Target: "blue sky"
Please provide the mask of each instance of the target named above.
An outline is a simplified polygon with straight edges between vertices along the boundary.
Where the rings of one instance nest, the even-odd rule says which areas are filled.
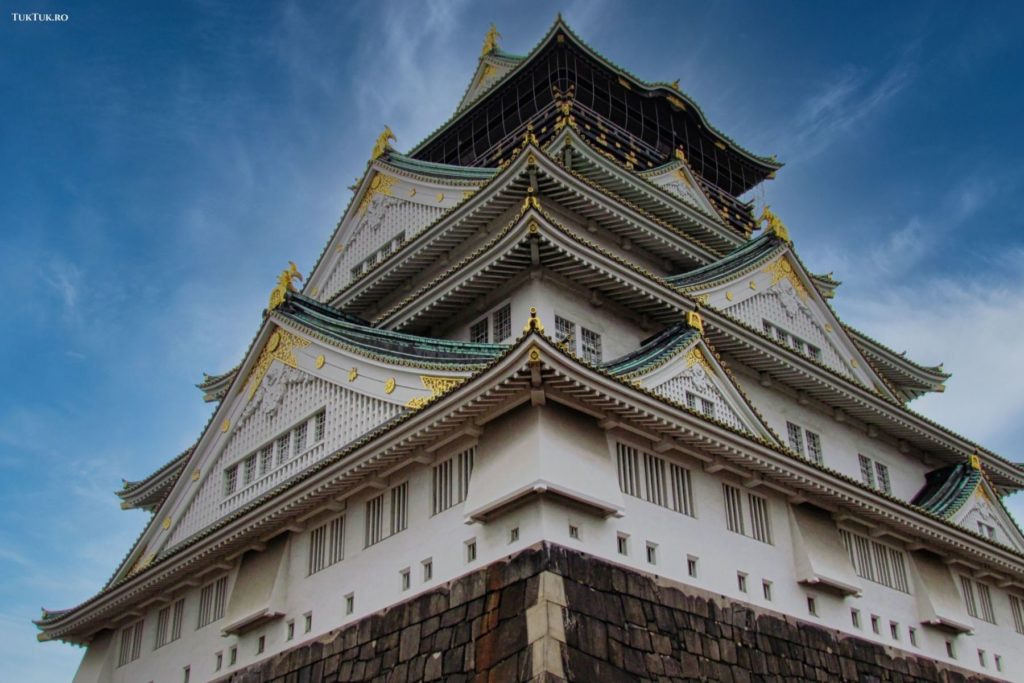
[[[362,173],[375,137],[386,122],[397,133],[397,149],[408,150],[448,117],[470,79],[488,23],[496,22],[507,50],[524,53],[543,36],[560,8],[581,37],[616,63],[649,80],[679,81],[717,127],[756,153],[776,154],[787,166],[752,197],[771,203],[787,224],[805,263],[844,282],[834,303],[843,319],[924,363],[943,362],[954,375],[945,394],[919,399],[913,407],[1010,458],[1024,462],[1024,344],[1024,213],[1024,138],[1021,134],[1024,12],[1012,3],[759,3],[509,2],[54,3],[41,0],[13,10],[67,12],[67,23],[31,24],[0,17],[0,285],[5,293],[5,332],[0,339],[5,389],[0,394],[0,655],[10,680],[69,681],[83,651],[58,644],[36,645],[31,623],[41,605],[56,609],[77,604],[100,588],[146,523],[144,512],[119,510],[114,492],[122,478],[141,478],[193,443],[211,411],[193,385],[201,376],[234,366],[255,332],[274,278],[290,258],[308,273],[349,199],[348,186]],[[1024,494],[1008,501],[1024,520]]]

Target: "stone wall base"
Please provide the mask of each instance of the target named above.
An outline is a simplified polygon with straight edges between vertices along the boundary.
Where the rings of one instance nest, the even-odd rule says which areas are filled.
[[[953,683],[993,680],[912,653],[887,647],[686,586],[666,582],[557,545],[544,544],[530,548],[421,595],[221,678],[220,683],[318,683],[351,682],[396,683],[442,680],[454,683],[562,682],[721,681],[741,683],[756,681],[930,681]]]

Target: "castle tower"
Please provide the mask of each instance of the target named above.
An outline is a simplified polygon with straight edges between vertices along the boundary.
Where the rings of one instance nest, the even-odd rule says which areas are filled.
[[[124,484],[121,506],[152,511],[152,520],[106,586],[80,606],[42,614],[39,637],[87,646],[75,683],[154,681],[457,681],[814,680],[1012,678],[1024,670],[1024,538],[999,500],[1024,486],[1024,468],[913,412],[910,400],[940,390],[949,374],[906,358],[840,321],[829,304],[840,282],[809,271],[798,255],[799,240],[771,210],[739,199],[782,167],[776,160],[751,153],[717,130],[677,84],[643,82],[585,45],[560,18],[528,56],[506,54],[492,26],[465,96],[450,119],[407,153],[398,153],[391,129],[383,131],[339,225],[306,280],[292,263],[272,289],[261,325],[239,365],[198,385],[217,410],[193,446],[145,479]]]

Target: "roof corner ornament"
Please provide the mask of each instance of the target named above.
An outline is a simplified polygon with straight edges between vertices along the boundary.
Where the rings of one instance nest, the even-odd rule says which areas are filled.
[[[294,262],[289,261],[289,268],[282,271],[278,277],[277,284],[270,293],[268,310],[274,310],[284,303],[287,292],[295,292],[296,290],[293,284],[293,280],[297,279],[302,282],[303,277],[297,268]]]
[[[765,205],[761,215],[756,222],[765,224],[766,230],[785,242],[792,244],[787,228],[775,213],[770,210],[770,206]]]
[[[976,454],[978,453],[974,453],[969,456],[969,460],[971,468],[981,471],[981,464],[980,457]]]
[[[396,141],[397,139],[390,127],[385,125],[383,132],[377,138],[371,154],[371,161],[380,158],[387,150],[392,149],[389,141]]]
[[[533,332],[544,333],[544,327],[539,317],[538,316],[536,307],[530,307],[530,316],[523,330],[525,333]]]
[[[493,52],[498,48],[498,42],[502,35],[498,32],[494,23],[492,23],[488,31],[487,31],[480,56],[481,58]]]
[[[688,326],[703,334],[704,330],[702,318],[697,311],[687,311],[686,316],[686,322]]]
[[[532,207],[533,208],[539,211],[541,209],[539,201],[537,197],[533,192],[532,186],[527,188],[528,193],[524,198],[523,204],[520,212],[524,213]]]

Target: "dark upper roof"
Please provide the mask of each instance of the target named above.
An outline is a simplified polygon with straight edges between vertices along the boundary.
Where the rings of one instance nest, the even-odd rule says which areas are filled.
[[[926,485],[912,498],[911,503],[942,517],[947,517],[955,513],[966,501],[977,487],[982,477],[981,470],[972,466],[967,462],[962,462],[929,472],[926,476]]]
[[[775,254],[785,243],[773,233],[766,232],[734,250],[721,259],[703,267],[666,278],[669,283],[677,287],[684,288],[715,281],[733,274],[767,259]]]
[[[476,100],[457,112],[409,153],[417,158],[463,165],[490,165],[503,156],[512,138],[517,142],[527,121],[533,121],[539,130],[553,123],[558,109],[554,88],[564,95],[572,88],[580,113],[591,112],[602,121],[628,135],[637,146],[636,153],[656,164],[668,161],[677,147],[682,146],[697,174],[737,197],[767,178],[782,165],[773,158],[754,155],[711,126],[697,104],[673,84],[647,83],[609,61],[577,37],[559,17],[545,37],[528,55]],[[623,117],[621,110],[623,104],[637,115]]]
[[[687,346],[699,337],[699,332],[695,329],[690,327],[684,322],[676,322],[658,333],[642,341],[640,347],[635,350],[601,365],[602,369],[619,377],[641,371],[661,364],[661,362],[670,358],[680,349]]]
[[[487,363],[501,355],[508,347],[501,344],[479,343],[439,339],[395,332],[373,327],[365,320],[295,292],[290,292],[282,305],[275,309],[275,313],[317,332],[333,340],[397,362],[410,362],[421,364],[464,365],[468,368]]]

